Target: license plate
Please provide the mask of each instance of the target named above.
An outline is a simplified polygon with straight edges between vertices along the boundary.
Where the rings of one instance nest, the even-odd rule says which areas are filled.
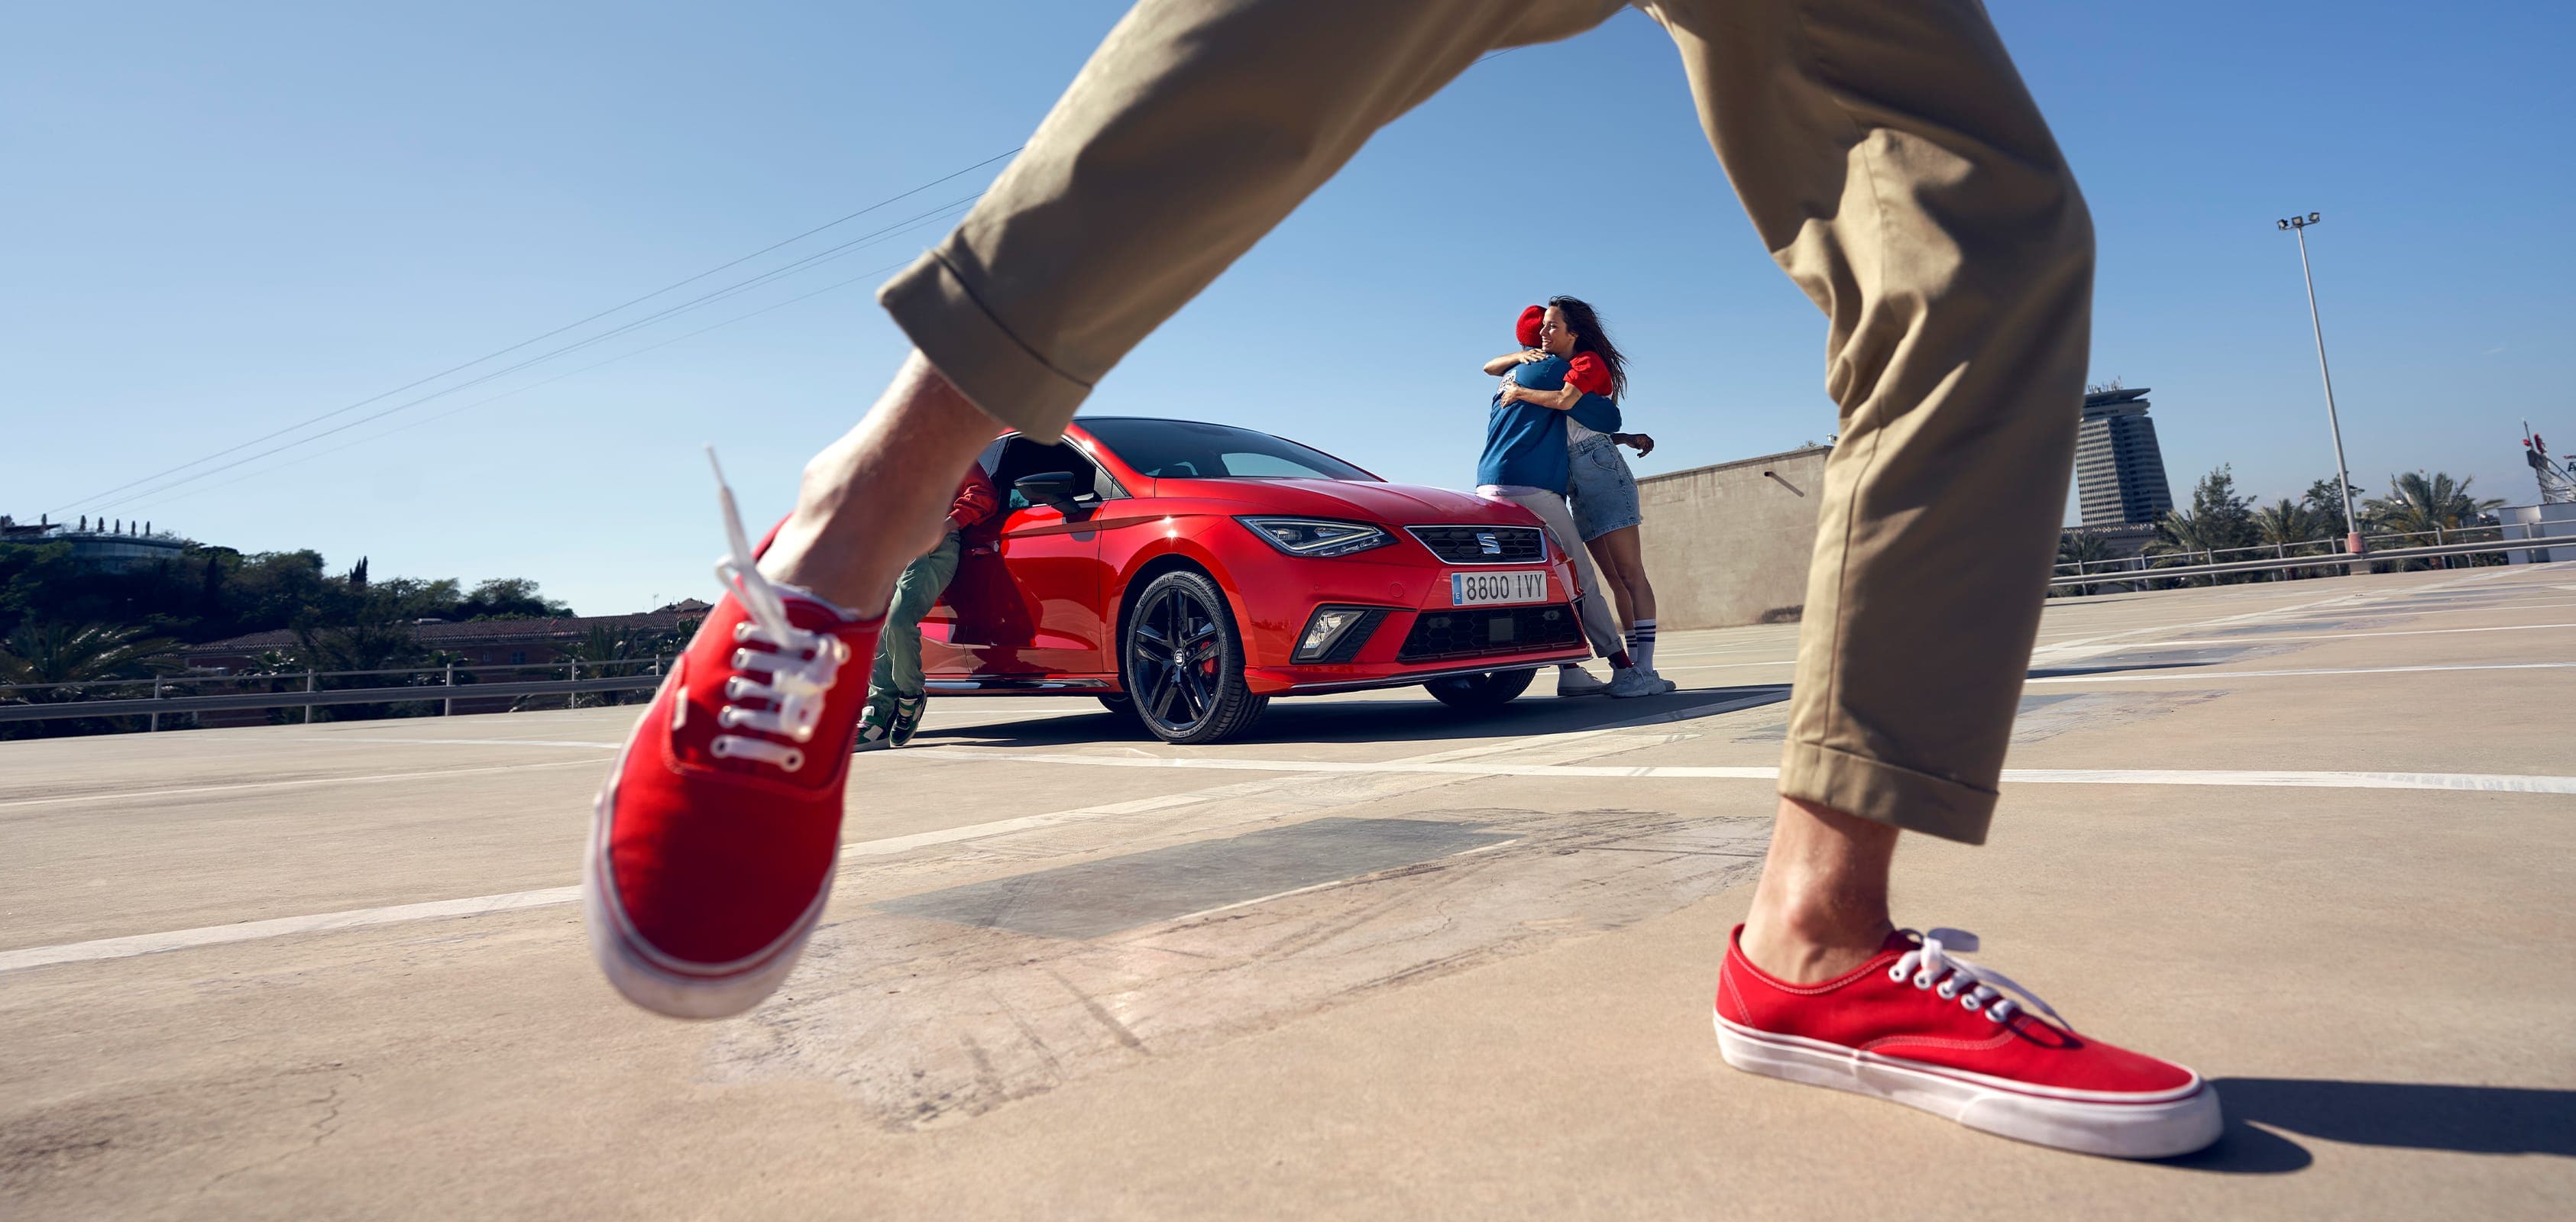
[[[1502,605],[1544,602],[1547,598],[1547,575],[1545,570],[1513,570],[1451,574],[1452,606]]]

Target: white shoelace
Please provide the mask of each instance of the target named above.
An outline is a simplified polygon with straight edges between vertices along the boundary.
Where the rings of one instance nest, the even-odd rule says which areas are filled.
[[[751,618],[734,626],[734,649],[717,724],[724,729],[744,728],[804,743],[813,737],[828,693],[850,651],[838,637],[796,628],[789,622],[782,594],[757,568],[734,499],[711,446],[708,455],[717,480],[731,554],[716,564],[716,575],[742,604]],[[739,734],[719,733],[708,749],[717,758],[745,758],[793,772],[801,768],[807,756],[799,746]],[[737,702],[754,699],[766,702],[760,707]]]
[[[1906,952],[1889,970],[1889,979],[1902,983],[1910,981],[1918,989],[1935,990],[1942,999],[1956,999],[1966,1009],[1981,1011],[1991,1022],[2002,1023],[2025,1003],[2063,1025],[2070,1026],[2042,998],[1998,971],[1954,956],[1958,953],[1978,950],[1978,938],[1971,932],[1950,928],[1934,928],[1922,934],[1920,946]],[[2006,990],[2018,996],[2019,1001],[2003,995]]]

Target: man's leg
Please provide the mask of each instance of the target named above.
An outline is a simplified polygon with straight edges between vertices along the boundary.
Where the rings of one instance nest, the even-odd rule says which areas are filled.
[[[1824,481],[1772,846],[1749,919],[1727,948],[1714,1007],[1722,1055],[1739,1069],[1903,1102],[1991,1132],[2101,1155],[2159,1158],[2207,1146],[2221,1131],[2216,1093],[2193,1072],[2042,1021],[2045,1003],[1958,953],[1978,949],[1972,935],[1945,929],[1899,934],[1889,918],[1886,884],[1900,828],[1973,843],[1983,840],[2035,632],[2068,478],[2088,348],[2093,257],[2089,215],[2056,147],[1977,0],[1662,0],[1658,13],[1680,45],[1712,141],[1774,257],[1828,316],[1827,381],[1843,423]]]
[[[1849,871],[1884,871],[1887,853],[1863,848],[1845,816],[1974,843],[1983,839],[2033,638],[2069,474],[2089,340],[2092,251],[2090,219],[2057,147],[1980,6],[1971,0],[1668,0],[1655,11],[1679,44],[1710,137],[1774,258],[1828,316],[1827,387],[1841,409],[1841,436],[1827,468],[1780,789],[1781,877],[1765,882],[1745,942],[1754,962],[1804,980],[1873,955],[1885,928],[1884,880],[1849,881]]]
[[[869,608],[887,605],[898,575],[937,541],[940,523],[965,467],[1004,426],[981,410],[916,350],[901,366],[893,382],[859,424],[806,465],[796,507],[759,563],[771,579],[801,586],[843,607]]]
[[[933,549],[907,565],[896,583],[871,680],[872,699],[881,693],[887,698],[916,698],[924,694],[919,625],[953,577],[959,561],[960,545],[956,534],[950,533]]]
[[[1571,36],[1617,12],[1615,0],[1539,0],[1507,6],[1476,0],[1145,0],[1115,28],[1012,165],[954,233],[879,294],[916,349],[860,425],[808,465],[796,508],[755,564],[740,556],[724,570],[736,589],[712,612],[631,736],[598,800],[583,892],[594,952],[611,981],[637,1003],[671,1014],[704,1017],[739,1012],[773,990],[793,964],[828,898],[843,807],[849,741],[865,701],[854,659],[876,653],[877,624],[845,610],[887,606],[897,574],[930,545],[962,467],[1001,425],[1051,441],[1101,376],[1350,158],[1373,133],[1495,47]]]
[[[1565,500],[1555,493],[1543,492],[1506,498],[1540,517],[1557,549],[1566,556],[1574,570],[1580,589],[1576,605],[1588,640],[1597,655],[1612,660],[1615,666],[1625,668],[1628,664],[1623,637],[1587,548],[1581,543]]]

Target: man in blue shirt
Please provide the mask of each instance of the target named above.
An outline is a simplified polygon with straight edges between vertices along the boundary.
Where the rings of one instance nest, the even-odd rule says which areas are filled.
[[[1611,661],[1614,678],[1606,684],[1573,663],[1559,668],[1559,695],[1607,694],[1622,698],[1659,694],[1672,688],[1634,666],[1587,549],[1583,546],[1565,498],[1569,475],[1566,423],[1568,416],[1601,433],[1617,432],[1623,420],[1614,399],[1564,385],[1570,366],[1565,357],[1553,353],[1517,365],[1508,375],[1509,383],[1533,394],[1507,394],[1498,388],[1490,405],[1486,443],[1478,465],[1478,493],[1483,496],[1519,505],[1539,518],[1558,549],[1571,563],[1579,585],[1576,606],[1594,653]]]

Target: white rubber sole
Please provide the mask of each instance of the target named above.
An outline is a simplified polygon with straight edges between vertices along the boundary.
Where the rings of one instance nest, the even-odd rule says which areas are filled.
[[[622,747],[594,804],[594,826],[584,861],[582,895],[586,930],[595,961],[614,988],[638,1007],[672,1017],[703,1020],[730,1017],[750,1010],[776,990],[794,968],[827,903],[837,869],[827,872],[814,899],[787,930],[757,953],[727,964],[694,964],[673,959],[646,943],[626,918],[606,865],[609,816],[618,777],[622,775],[627,749]]]
[[[1753,1031],[1713,1015],[1722,1058],[1739,1070],[1886,1100],[1942,1116],[1974,1129],[2043,1146],[2108,1157],[2146,1159],[2173,1157],[2202,1149],[2219,1139],[2223,1114],[2215,1090],[2200,1080],[2178,1091],[2129,1102],[2050,1097],[2013,1090],[1847,1048]]]

